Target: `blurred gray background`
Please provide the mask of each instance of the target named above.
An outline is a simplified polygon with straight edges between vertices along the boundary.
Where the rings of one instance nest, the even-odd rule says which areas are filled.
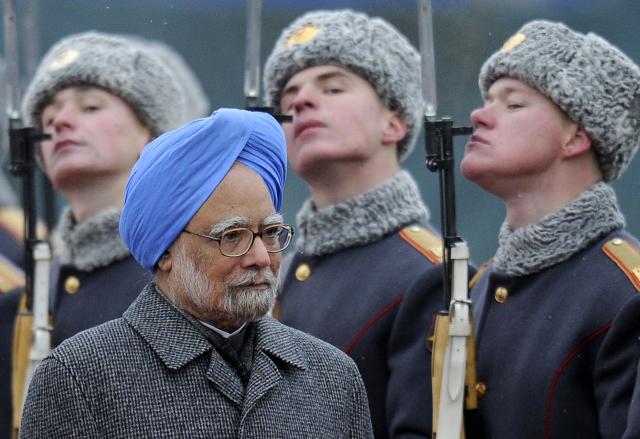
[[[23,45],[21,71],[26,74],[41,55],[59,39],[69,34],[89,30],[135,34],[164,41],[179,50],[200,78],[212,103],[212,107],[243,107],[246,1],[240,0],[18,0],[19,18],[31,3],[37,27],[21,27],[20,40]],[[598,33],[620,48],[636,61],[640,63],[640,0],[433,0],[434,32],[439,116],[451,116],[458,125],[469,124],[469,112],[481,104],[477,83],[477,75],[482,62],[525,22],[538,18],[560,21],[579,31]],[[417,46],[418,34],[416,0],[263,0],[262,66],[282,28],[302,13],[316,9],[352,8],[387,19],[406,35]],[[498,230],[505,214],[501,202],[463,179],[457,170],[456,182],[459,232],[469,241],[473,261],[479,265],[495,253]],[[438,178],[424,169],[424,141],[422,136],[413,153],[403,164],[414,176],[430,209],[433,223],[440,228]],[[638,200],[640,159],[636,159],[622,178],[614,184],[631,233],[640,235],[640,204]],[[295,223],[295,214],[308,193],[305,186],[290,169],[283,211],[287,222]],[[462,155],[465,139],[459,139],[456,146],[457,162]],[[65,202],[59,197],[58,208]]]

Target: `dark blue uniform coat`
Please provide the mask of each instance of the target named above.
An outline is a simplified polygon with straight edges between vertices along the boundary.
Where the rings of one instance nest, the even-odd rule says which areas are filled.
[[[623,439],[636,439],[640,438],[640,363],[639,365],[633,397],[632,399],[627,422],[627,428],[623,437]]]
[[[431,431],[430,353],[427,347],[426,337],[431,329],[434,313],[442,307],[442,267],[430,261],[397,233],[392,233],[377,242],[345,249],[333,254],[317,257],[296,254],[286,262],[279,304],[279,317],[282,322],[329,342],[350,355],[358,366],[367,390],[375,437],[428,437]],[[301,282],[295,276],[296,269],[302,264],[308,264],[311,275]]]
[[[625,428],[639,353],[640,321],[640,295],[631,280],[602,249],[604,244],[614,238],[623,238],[637,246],[637,242],[625,232],[612,232],[602,240],[575,254],[568,260],[534,274],[520,277],[510,277],[496,273],[489,267],[472,291],[476,327],[478,380],[486,385],[486,394],[479,402],[479,408],[472,420],[471,438],[554,438],[620,438]]]
[[[80,270],[71,265],[55,266],[52,274],[51,293],[54,329],[52,335],[52,343],[54,347],[79,332],[113,319],[119,318],[137,296],[150,279],[150,273],[140,266],[131,256],[89,272]],[[10,438],[11,424],[11,356],[15,318],[18,312],[18,303],[23,291],[15,291],[0,296],[0,375],[0,439]],[[75,277],[79,282],[69,281],[69,277]],[[77,290],[68,286],[78,285]]]

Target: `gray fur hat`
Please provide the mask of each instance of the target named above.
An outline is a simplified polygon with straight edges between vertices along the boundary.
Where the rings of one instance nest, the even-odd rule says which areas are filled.
[[[424,108],[421,91],[420,64],[420,55],[407,39],[389,23],[380,18],[371,18],[364,14],[350,10],[325,11],[321,10],[304,14],[283,30],[266,62],[264,77],[264,87],[267,104],[279,111],[281,92],[290,78],[300,71],[309,67],[323,65],[339,66],[355,73],[367,80],[374,87],[383,103],[390,109],[399,113],[407,123],[408,133],[398,144],[398,157],[403,160],[411,152],[420,131]]]
[[[479,84],[483,97],[494,82],[501,77],[510,77],[520,80],[544,94],[573,120],[581,125],[590,136],[605,181],[613,181],[623,173],[640,145],[640,70],[637,65],[613,45],[593,33],[585,34],[573,31],[563,24],[544,21],[533,21],[526,24],[483,64],[480,72]]]
[[[99,87],[119,97],[129,104],[141,121],[155,136],[180,125],[184,119],[182,114],[183,106],[175,103],[181,101],[181,90],[177,80],[166,64],[139,44],[134,44],[124,37],[91,31],[65,37],[52,47],[43,58],[25,94],[23,101],[23,111],[27,124],[40,127],[40,117],[43,109],[53,98],[58,91],[71,86],[85,85]]]
[[[182,119],[178,125],[182,125],[195,119],[210,115],[210,102],[198,78],[190,67],[180,53],[165,43],[155,40],[151,40],[140,37],[136,35],[126,35],[124,36],[159,58],[171,72],[174,76],[180,89],[181,103],[184,107],[182,111]]]

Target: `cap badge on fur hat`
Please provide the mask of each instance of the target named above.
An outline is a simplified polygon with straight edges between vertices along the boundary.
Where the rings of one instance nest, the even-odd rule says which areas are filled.
[[[516,33],[507,40],[504,44],[500,50],[503,54],[511,50],[519,45],[526,40],[526,35],[522,33]]]
[[[66,67],[71,64],[79,58],[80,52],[76,49],[71,48],[67,48],[59,52],[48,66],[48,71],[54,71]]]
[[[307,42],[314,38],[320,31],[319,27],[315,25],[306,25],[295,32],[288,38],[286,43],[287,47],[290,47],[297,44],[302,44]]]
[[[407,125],[407,133],[397,144],[397,155],[401,160],[409,155],[414,145],[421,127],[424,107],[420,85],[420,55],[404,35],[384,19],[347,9],[339,10],[322,10],[309,12],[299,17],[283,30],[265,64],[263,79],[266,103],[279,111],[283,91],[288,81],[300,71],[312,67],[328,65],[345,69],[357,75],[372,85],[382,103],[393,112],[397,112]]]

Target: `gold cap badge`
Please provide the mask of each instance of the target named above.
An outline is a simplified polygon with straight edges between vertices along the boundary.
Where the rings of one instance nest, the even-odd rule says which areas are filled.
[[[80,53],[77,49],[73,49],[69,48],[63,50],[58,53],[49,65],[48,69],[51,71],[57,70],[65,67],[69,65],[75,61],[79,57]]]
[[[286,43],[287,47],[290,47],[297,44],[301,44],[307,42],[313,38],[320,32],[320,27],[313,25],[306,25],[295,32],[288,38]]]
[[[526,35],[522,33],[516,33],[507,40],[504,44],[500,50],[500,52],[505,53],[511,50],[521,44],[526,39]]]

